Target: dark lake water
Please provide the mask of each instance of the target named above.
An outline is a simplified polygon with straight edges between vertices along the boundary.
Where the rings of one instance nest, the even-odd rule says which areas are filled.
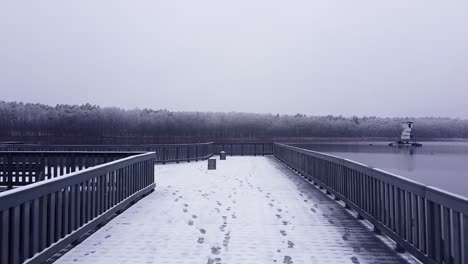
[[[468,198],[468,142],[421,142],[424,146],[417,148],[404,148],[389,147],[387,142],[347,142],[345,143],[319,143],[293,144],[295,146],[304,148],[350,159],[367,165],[385,170],[411,179],[422,183],[440,188],[450,192],[462,195]]]

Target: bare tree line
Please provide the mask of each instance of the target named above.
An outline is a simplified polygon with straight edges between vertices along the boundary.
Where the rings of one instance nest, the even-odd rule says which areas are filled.
[[[74,144],[174,143],[202,141],[267,141],[280,138],[312,138],[375,137],[394,138],[399,135],[402,121],[410,120],[415,121],[417,137],[422,138],[468,138],[468,120],[445,118],[390,118],[368,117],[316,116],[243,113],[232,112],[228,113],[208,112],[173,112],[166,110],[138,109],[128,110],[112,107],[101,107],[89,104],[81,105],[61,105],[52,106],[40,104],[0,101],[0,141],[22,141],[30,143]]]

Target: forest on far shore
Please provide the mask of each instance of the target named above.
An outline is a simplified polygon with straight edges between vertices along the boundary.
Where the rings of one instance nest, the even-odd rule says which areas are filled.
[[[174,112],[166,110],[140,109],[127,110],[115,107],[102,107],[90,104],[78,105],[70,105],[62,104],[54,106],[34,103],[10,102],[0,101],[0,141],[18,141],[28,143],[55,144],[135,144],[203,142],[212,141],[278,141],[306,139],[377,138],[397,138],[401,132],[401,124],[406,121],[414,121],[416,136],[420,139],[468,138],[468,120],[430,117],[420,118],[400,118],[321,116],[264,114],[231,112],[227,113],[215,112]]]

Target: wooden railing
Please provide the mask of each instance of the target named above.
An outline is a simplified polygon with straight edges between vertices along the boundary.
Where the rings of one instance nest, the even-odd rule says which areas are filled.
[[[274,155],[289,166],[340,200],[374,225],[376,231],[385,233],[397,243],[397,249],[405,249],[424,263],[468,264],[468,199],[433,187],[427,186],[393,174],[342,158],[281,144],[274,144]]]
[[[120,159],[79,171],[70,173],[59,177],[34,183],[18,188],[0,193],[0,263],[5,264],[9,263],[14,264],[23,262],[34,263],[42,263],[69,244],[76,240],[102,223],[112,215],[153,190],[155,186],[154,181],[154,171],[155,153],[146,153]]]
[[[215,153],[219,153],[221,151],[225,151],[227,155],[231,155],[231,156],[235,155],[244,156],[251,155],[249,156],[266,155],[273,155],[273,143],[215,143],[214,145]]]
[[[204,160],[210,158],[214,153],[214,143],[197,143],[195,144],[174,144],[160,145],[153,147],[155,152],[157,156],[156,161],[162,163],[171,162],[192,161]]]
[[[32,149],[22,149],[36,152],[21,152],[0,156],[0,179],[8,179],[7,184],[28,185],[0,193],[0,264],[25,262],[41,263],[104,221],[110,216],[154,189],[154,162],[176,162],[206,159],[223,150],[229,155],[274,155],[293,169],[308,178],[373,224],[376,231],[385,233],[397,243],[397,249],[405,249],[424,263],[443,263],[468,264],[468,199],[406,179],[402,177],[349,160],[325,154],[277,143],[204,143],[192,144],[128,146],[36,146]],[[156,149],[157,153],[136,154],[130,151],[144,151]],[[106,153],[106,151],[119,151],[119,153]],[[63,150],[68,152],[43,152]],[[11,179],[5,176],[19,176]]]
[[[129,152],[133,151],[144,152],[156,152],[156,157],[155,161],[158,163],[174,162],[203,160],[212,156],[214,152],[214,143],[209,142],[207,143],[179,144],[161,144],[139,145],[0,145],[0,151],[8,152],[15,151],[64,151],[68,152],[73,151],[80,151],[93,152],[97,151],[106,152]]]
[[[8,146],[0,149],[0,187],[17,188],[0,193],[0,264],[9,263],[42,263],[64,248],[101,224],[111,216],[154,189],[154,163],[189,161],[206,159],[223,150],[230,155],[267,155],[273,153],[273,145],[269,143],[203,143],[197,144],[154,145],[134,146]],[[157,151],[141,154],[149,150]]]
[[[247,155],[269,155],[273,154],[273,143],[210,143],[180,144],[146,145],[50,145],[46,146],[38,145],[0,145],[0,188],[10,189],[16,186],[21,186],[62,175],[93,166],[139,153],[150,151],[155,153],[155,161],[158,163],[205,160],[218,153],[224,151],[229,155],[238,155],[242,156]]]
[[[163,144],[141,145],[0,145],[0,151],[6,152],[13,151],[61,151],[65,152],[76,151],[84,151],[89,152],[93,151],[116,152],[127,152],[131,151],[152,152],[156,152],[156,163],[174,162],[203,160],[208,158],[215,154],[219,154],[220,151],[225,151],[229,156],[237,155],[241,156],[248,155],[273,155],[273,143],[217,143],[209,142],[207,143],[179,144]]]
[[[33,183],[39,181],[52,178],[80,170],[100,164],[138,154],[142,152],[107,152],[97,151],[93,152],[87,151],[16,151],[8,152],[0,151],[0,186],[8,189]]]

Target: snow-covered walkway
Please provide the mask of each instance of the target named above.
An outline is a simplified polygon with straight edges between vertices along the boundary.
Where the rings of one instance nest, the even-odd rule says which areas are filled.
[[[207,161],[156,166],[156,190],[107,224],[56,261],[60,263],[195,263],[199,264],[216,263],[250,264],[263,263],[355,263],[405,263],[411,259],[394,252],[361,222],[352,217],[344,208],[272,157],[230,157],[225,161],[217,161],[217,170],[207,171]]]

